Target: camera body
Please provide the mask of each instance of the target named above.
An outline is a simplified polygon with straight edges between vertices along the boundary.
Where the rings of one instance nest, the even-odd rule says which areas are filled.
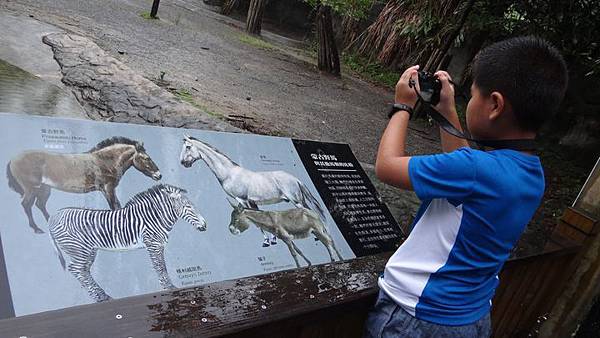
[[[437,76],[433,74],[426,71],[418,71],[418,81],[420,89],[420,93],[423,103],[420,99],[414,110],[414,114],[415,118],[424,118],[427,114],[424,113],[426,106],[424,105],[429,104],[432,106],[434,106],[439,103],[440,99],[440,95],[442,86]]]
[[[440,94],[442,86],[437,76],[426,71],[418,71],[418,78],[420,89],[420,93],[424,101],[434,106],[439,102],[440,98]]]

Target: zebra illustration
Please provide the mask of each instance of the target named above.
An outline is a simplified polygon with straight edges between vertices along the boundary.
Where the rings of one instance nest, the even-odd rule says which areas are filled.
[[[185,190],[171,185],[160,184],[136,195],[121,209],[114,210],[97,210],[77,208],[63,208],[49,219],[49,231],[63,269],[67,268],[66,263],[61,251],[69,256],[68,270],[77,278],[93,299],[99,302],[111,299],[93,278],[90,271],[98,250],[123,251],[146,247],[152,262],[153,267],[158,274],[162,288],[175,289],[168,275],[164,257],[164,249],[170,232],[178,219],[182,218],[200,231],[206,231],[206,222],[202,216],[196,213],[193,205],[185,195]]]

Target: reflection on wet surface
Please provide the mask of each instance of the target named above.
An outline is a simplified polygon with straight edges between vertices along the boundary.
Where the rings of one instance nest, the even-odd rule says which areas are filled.
[[[83,118],[85,114],[82,108],[72,94],[61,88],[55,85],[45,81],[17,67],[0,59],[0,112],[26,113],[38,115],[53,116],[76,117]]]

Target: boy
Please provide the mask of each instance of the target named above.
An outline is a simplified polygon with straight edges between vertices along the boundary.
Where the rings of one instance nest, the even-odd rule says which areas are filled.
[[[544,190],[543,171],[538,157],[530,153],[507,149],[472,150],[466,141],[439,130],[444,154],[409,157],[404,155],[405,136],[410,113],[400,109],[392,116],[380,142],[376,163],[376,175],[384,182],[401,188],[414,190],[423,203],[416,216],[411,234],[389,260],[379,281],[380,291],[379,297],[366,323],[365,337],[489,337],[491,332],[490,321],[491,300],[499,281],[497,276],[515,244],[540,203]],[[519,37],[496,43],[482,50],[473,61],[471,96],[466,112],[467,127],[474,139],[486,140],[534,139],[539,129],[558,107],[566,91],[567,73],[565,62],[557,50],[544,40],[533,37]],[[455,108],[454,93],[448,73],[439,71],[437,75],[442,85],[440,102],[434,107],[460,130],[460,125]],[[413,107],[418,99],[413,89],[409,87],[409,79],[417,80],[418,65],[405,70],[396,86],[395,102]]]

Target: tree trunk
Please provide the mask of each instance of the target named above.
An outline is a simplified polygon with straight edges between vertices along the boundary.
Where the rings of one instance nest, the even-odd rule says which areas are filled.
[[[260,35],[264,9],[267,0],[251,0],[248,11],[246,23],[246,32],[250,34]]]
[[[225,0],[221,8],[221,14],[226,15],[230,15],[238,4],[238,0]]]
[[[324,5],[320,5],[317,11],[316,20],[316,24],[318,39],[318,68],[323,71],[336,75],[340,75],[340,65],[339,56],[337,48],[332,24],[331,9],[329,6]]]

